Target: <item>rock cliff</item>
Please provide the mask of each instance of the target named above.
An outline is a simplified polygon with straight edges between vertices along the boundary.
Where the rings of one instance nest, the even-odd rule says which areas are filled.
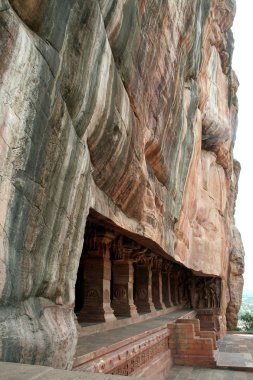
[[[41,364],[62,368],[71,368],[77,335],[74,320],[75,284],[82,247],[87,216],[92,209],[147,245],[151,245],[162,255],[167,255],[200,275],[219,276],[222,280],[222,317],[224,326],[234,327],[241,299],[243,262],[243,248],[233,218],[239,171],[238,164],[233,161],[233,146],[235,138],[237,114],[236,92],[238,83],[231,66],[234,39],[230,30],[235,12],[234,0],[163,0],[42,0],[0,0],[0,7],[0,100],[0,305],[0,360]]]

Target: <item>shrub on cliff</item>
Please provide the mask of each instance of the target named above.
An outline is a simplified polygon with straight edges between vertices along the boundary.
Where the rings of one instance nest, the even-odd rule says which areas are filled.
[[[249,331],[253,330],[253,314],[251,312],[247,311],[240,316],[240,320],[242,321],[242,326],[243,324],[242,330]]]

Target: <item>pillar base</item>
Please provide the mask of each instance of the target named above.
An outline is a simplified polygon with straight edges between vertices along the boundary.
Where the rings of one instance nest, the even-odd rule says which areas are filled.
[[[153,303],[149,302],[146,302],[136,301],[136,305],[138,313],[148,313],[155,312],[157,311]]]
[[[83,308],[78,316],[78,320],[80,324],[80,322],[85,322],[89,323],[93,322],[95,323],[100,322],[104,322],[115,321],[116,319],[113,310],[110,306],[105,306],[105,307],[101,309],[97,308],[96,310],[92,310],[87,306],[86,305],[84,310]]]
[[[138,313],[135,305],[133,305],[125,304],[119,301],[119,302],[114,301],[113,303],[112,301],[112,308],[114,309],[114,313],[116,317],[134,317],[138,316]]]

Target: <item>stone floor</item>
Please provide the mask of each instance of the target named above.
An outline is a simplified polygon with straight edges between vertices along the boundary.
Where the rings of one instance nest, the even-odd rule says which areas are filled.
[[[223,367],[238,368],[245,367],[249,370],[251,368],[253,372],[253,334],[228,334],[218,341],[217,362],[218,367]]]
[[[141,380],[134,377],[113,376],[111,375],[97,374],[80,372],[76,372],[61,370],[53,369],[53,368],[34,365],[30,365],[13,363],[0,362],[0,380],[64,380],[127,380],[125,379],[134,380]]]
[[[212,369],[200,368],[196,367],[180,366],[174,366],[170,371],[165,380],[253,380],[253,373],[232,370]]]
[[[167,323],[185,315],[191,311],[187,309],[178,310],[165,315],[153,318],[148,320],[112,330],[101,332],[97,334],[91,334],[87,336],[80,336],[78,342],[76,353],[76,358],[82,357],[95,351],[106,350],[108,346],[111,346],[120,342],[124,343],[126,340],[131,344],[131,339],[144,333],[159,327]],[[253,371],[253,334],[228,334],[222,339],[218,341],[218,349],[216,354],[217,364],[220,369],[227,368],[241,370]]]
[[[108,346],[112,345],[116,343],[149,331],[156,328],[166,324],[167,323],[175,320],[180,317],[182,317],[193,310],[187,309],[181,309],[162,316],[156,317],[148,320],[123,327],[107,331],[101,332],[97,334],[91,334],[87,336],[81,336],[79,337],[75,356],[78,357],[101,349]]]
[[[125,379],[134,380],[139,380],[134,377],[110,376],[112,375],[86,373],[82,372],[74,372],[61,370],[57,370],[47,367],[27,365],[21,364],[0,362],[0,380],[75,380],[127,380]],[[175,366],[171,370],[165,380],[253,380],[253,373],[250,373],[238,371],[226,370],[206,369],[194,367],[186,367]]]

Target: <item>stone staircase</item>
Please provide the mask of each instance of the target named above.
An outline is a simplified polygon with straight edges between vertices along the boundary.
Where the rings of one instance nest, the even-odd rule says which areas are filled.
[[[212,331],[200,331],[200,321],[197,319],[178,319],[176,322],[168,326],[171,331],[169,348],[170,348],[174,364],[179,365],[201,366],[202,367],[215,368],[216,366],[215,349],[217,348],[216,341],[216,334]]]

